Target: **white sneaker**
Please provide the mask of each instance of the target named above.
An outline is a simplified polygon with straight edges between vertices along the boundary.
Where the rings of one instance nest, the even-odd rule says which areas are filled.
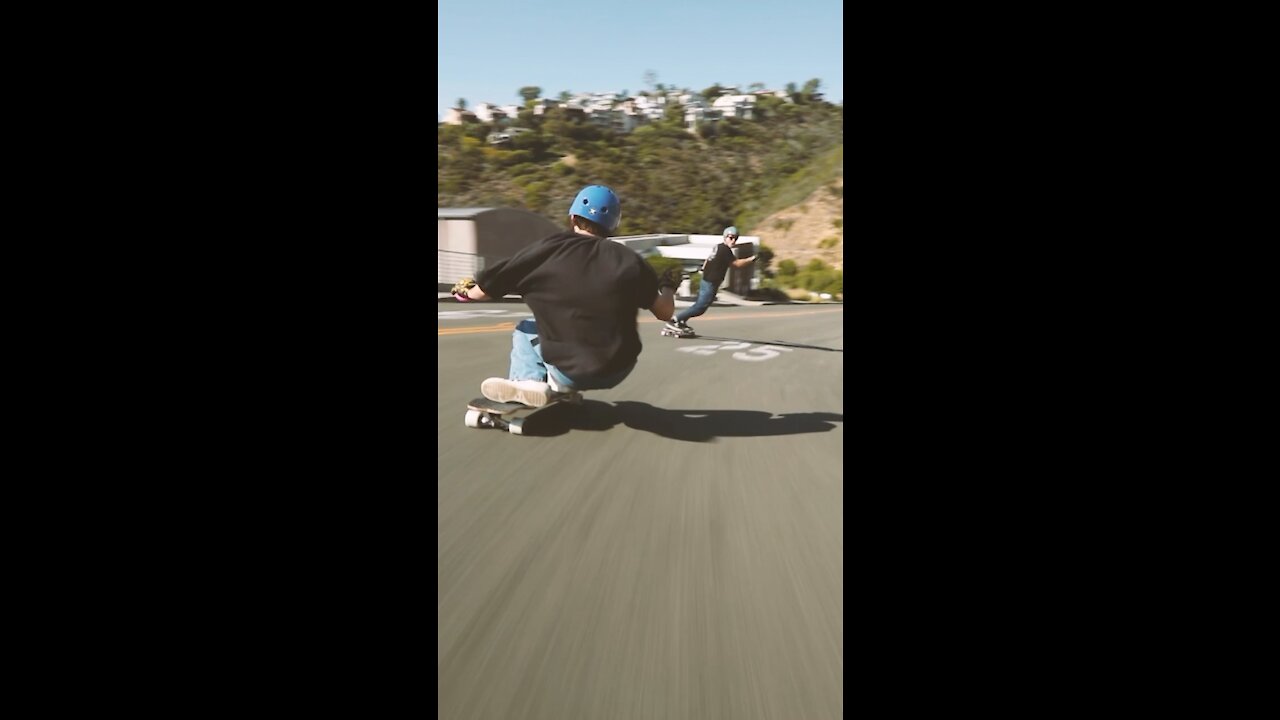
[[[552,393],[561,394],[567,394],[573,392],[573,388],[560,385],[560,384],[555,381],[554,377],[548,374],[548,386]]]
[[[549,401],[550,387],[546,382],[527,380],[514,381],[504,378],[489,378],[482,382],[481,391],[483,396],[496,402],[517,402],[532,407],[541,407],[547,405]]]

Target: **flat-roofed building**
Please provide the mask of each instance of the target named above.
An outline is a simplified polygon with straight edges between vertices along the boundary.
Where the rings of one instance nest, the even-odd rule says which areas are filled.
[[[514,208],[438,208],[438,283],[440,291],[447,290],[462,277],[473,277],[488,264],[514,254],[519,250],[558,231],[565,229],[543,216],[526,210]]]

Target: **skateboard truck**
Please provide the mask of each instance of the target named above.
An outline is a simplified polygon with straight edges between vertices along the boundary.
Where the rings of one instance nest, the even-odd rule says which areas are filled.
[[[498,402],[481,397],[474,399],[468,403],[464,424],[472,428],[492,428],[507,429],[511,434],[522,435],[525,420],[537,412],[562,403],[581,404],[583,395],[579,392],[554,394],[546,405],[538,406],[531,406],[515,402]]]
[[[681,338],[693,338],[698,336],[693,331],[681,332],[674,331],[663,327],[659,333],[663,336],[667,336]]]

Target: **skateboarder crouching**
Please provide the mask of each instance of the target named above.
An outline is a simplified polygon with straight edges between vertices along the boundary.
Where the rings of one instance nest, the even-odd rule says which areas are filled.
[[[513,332],[508,378],[486,378],[480,392],[490,400],[540,407],[549,403],[555,394],[616,387],[632,372],[642,348],[637,327],[637,310],[646,309],[661,321],[671,321],[674,311],[674,291],[681,278],[675,268],[660,277],[635,251],[606,239],[619,228],[620,200],[609,187],[593,184],[580,190],[568,210],[569,229],[534,243],[478,272],[474,283],[455,286],[454,295],[460,301],[478,301],[519,293],[534,315],[518,323]]]

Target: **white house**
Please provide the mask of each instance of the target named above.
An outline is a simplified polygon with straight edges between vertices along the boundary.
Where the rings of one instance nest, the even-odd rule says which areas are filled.
[[[485,123],[493,123],[508,120],[507,113],[500,107],[488,102],[482,102],[473,107],[473,111],[477,119]]]
[[[738,117],[748,120],[752,119],[757,97],[751,94],[744,95],[726,95],[718,97],[712,104],[713,108],[719,111],[720,117]]]
[[[486,137],[487,142],[492,145],[498,145],[508,143],[515,137],[521,134],[532,132],[530,128],[514,127],[507,127],[489,133]]]
[[[465,122],[477,122],[477,117],[473,112],[459,108],[451,108],[446,112],[444,117],[441,121],[442,124],[459,125]]]

